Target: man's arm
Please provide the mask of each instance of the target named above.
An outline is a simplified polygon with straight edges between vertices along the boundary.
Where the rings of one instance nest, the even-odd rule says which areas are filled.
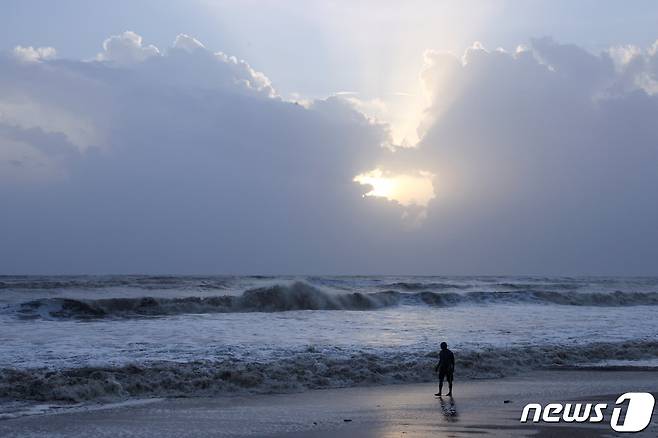
[[[438,371],[441,366],[442,362],[442,355],[443,354],[439,353],[439,361],[435,367],[435,372],[439,372]]]

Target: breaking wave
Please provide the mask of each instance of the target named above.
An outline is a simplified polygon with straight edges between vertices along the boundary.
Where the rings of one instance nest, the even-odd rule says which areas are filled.
[[[210,313],[263,312],[278,312],[300,310],[348,310],[359,311],[374,310],[401,304],[443,307],[468,304],[544,304],[582,306],[613,306],[658,305],[658,292],[605,292],[599,293],[564,291],[448,292],[403,292],[392,290],[369,293],[336,293],[323,290],[304,282],[299,281],[291,284],[280,284],[248,290],[237,296],[228,295],[199,297],[195,296],[168,298],[142,297],[128,298],[84,299],[60,298],[43,298],[22,303],[12,308],[20,318],[90,319],[103,318],[122,318]]]
[[[297,310],[370,310],[393,305],[398,303],[400,294],[395,292],[383,292],[368,294],[356,293],[334,294],[323,291],[303,282],[296,282],[289,285],[276,285],[248,290],[238,297],[229,295],[205,297],[156,298],[150,297],[126,298],[112,298],[87,300],[64,298],[44,298],[23,303],[18,306],[18,315],[24,318],[46,317],[68,319],[87,319],[113,317],[155,316],[196,313],[261,312],[277,312]]]
[[[56,370],[46,369],[0,369],[0,399],[39,401],[105,401],[131,397],[208,396],[235,393],[267,393],[300,391],[308,389],[331,388],[382,384],[428,382],[434,380],[433,367],[437,359],[437,353],[371,353],[361,352],[340,356],[318,352],[311,346],[307,351],[290,354],[287,358],[261,362],[230,359],[212,361],[176,362],[162,362],[116,367],[91,367]],[[599,343],[568,347],[540,346],[472,351],[457,351],[457,378],[484,378],[499,377],[536,369],[569,367],[581,363],[614,359],[638,359],[658,357],[658,341],[633,341],[621,343]]]

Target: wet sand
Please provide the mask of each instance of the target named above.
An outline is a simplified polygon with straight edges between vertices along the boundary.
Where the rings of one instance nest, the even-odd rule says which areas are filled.
[[[293,394],[153,400],[127,405],[79,408],[58,413],[34,415],[0,421],[0,437],[199,437],[266,436],[282,438],[377,437],[490,437],[523,436],[556,437],[568,436],[585,437],[616,436],[609,425],[609,414],[601,424],[555,425],[519,423],[524,404],[573,401],[588,402],[607,402],[610,406],[621,393],[635,391],[658,393],[658,371],[589,371],[541,371],[509,378],[455,382],[454,397],[434,398],[437,387],[432,383],[324,390]],[[654,415],[652,422],[644,432],[632,435],[658,437],[658,415]]]

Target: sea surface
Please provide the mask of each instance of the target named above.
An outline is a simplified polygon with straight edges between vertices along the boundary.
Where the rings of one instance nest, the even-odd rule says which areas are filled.
[[[358,277],[268,276],[0,276],[0,415],[10,416],[36,404],[101,402],[164,396],[197,396],[297,391],[319,388],[430,381],[439,343],[446,340],[457,357],[456,378],[491,378],[535,369],[583,367],[658,367],[658,278],[472,277],[422,277],[368,276]]]

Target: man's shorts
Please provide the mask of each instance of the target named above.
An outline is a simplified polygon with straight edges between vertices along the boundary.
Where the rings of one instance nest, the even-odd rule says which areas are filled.
[[[453,371],[451,370],[445,370],[439,369],[439,379],[442,380],[445,378],[450,382],[453,380]]]

